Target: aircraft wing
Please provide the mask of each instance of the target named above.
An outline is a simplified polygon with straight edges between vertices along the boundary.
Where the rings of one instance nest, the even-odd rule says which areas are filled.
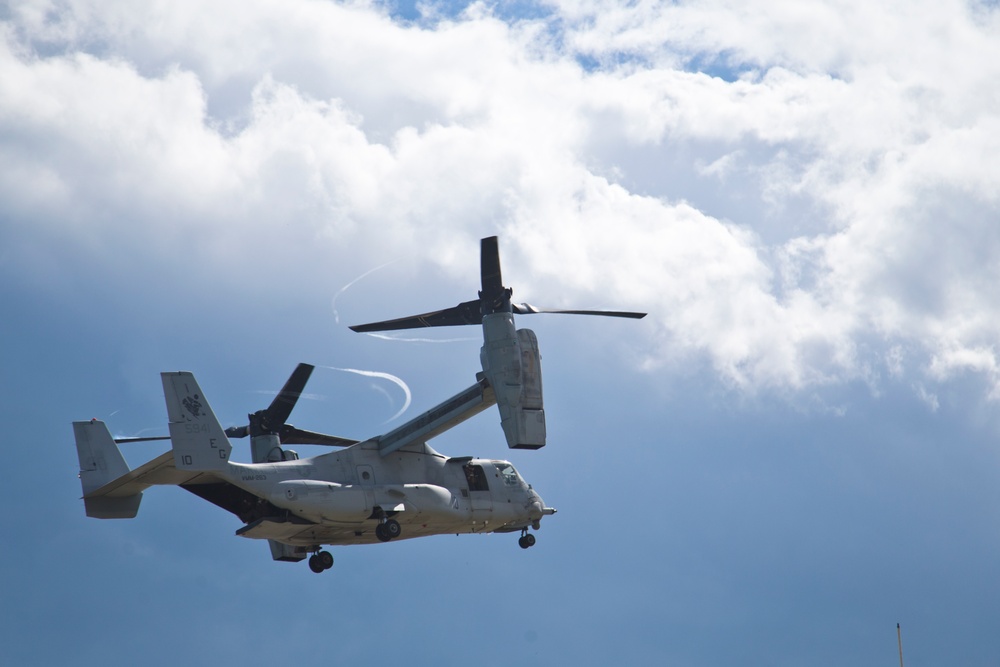
[[[123,497],[135,495],[154,485],[185,485],[211,483],[223,481],[213,475],[200,472],[185,471],[177,470],[174,464],[174,457],[172,449],[141,466],[115,479],[101,487],[85,495],[85,498],[110,497]]]
[[[422,444],[485,410],[497,402],[494,391],[485,379],[480,378],[477,383],[418,416],[392,431],[377,438],[379,453],[383,456],[415,443]]]

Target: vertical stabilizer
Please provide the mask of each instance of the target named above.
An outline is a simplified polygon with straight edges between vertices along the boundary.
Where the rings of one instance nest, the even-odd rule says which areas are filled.
[[[190,372],[166,372],[161,374],[169,421],[169,430],[177,469],[199,471],[220,471],[228,468],[231,446],[224,431],[210,407],[194,377]]]
[[[95,419],[90,421],[80,422],[73,422],[74,432],[80,467],[80,476],[87,516],[98,518],[132,518],[136,516],[142,497],[141,493],[125,496],[110,496],[88,497],[109,483],[129,473],[130,469],[120,451],[105,423]]]

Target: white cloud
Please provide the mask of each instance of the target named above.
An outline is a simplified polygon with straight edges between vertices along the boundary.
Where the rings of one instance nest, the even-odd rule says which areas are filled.
[[[958,372],[982,373],[996,386],[1000,301],[995,294],[1000,133],[1000,45],[995,12],[962,3],[739,3],[554,2],[552,17],[506,23],[478,4],[460,18],[423,27],[399,23],[365,3],[96,3],[78,2],[13,4],[0,39],[0,179],[6,237],[47,252],[137,256],[136,263],[162,262],[187,250],[195,273],[205,264],[256,290],[275,280],[247,257],[292,263],[317,282],[332,282],[322,258],[337,257],[348,279],[396,257],[422,255],[453,276],[474,274],[476,238],[497,232],[520,293],[559,294],[567,304],[650,310],[647,364],[653,366],[704,354],[727,383],[749,390],[878,381],[871,368],[886,367],[893,382],[910,372],[943,382]],[[579,56],[602,64],[588,70],[576,63]]]

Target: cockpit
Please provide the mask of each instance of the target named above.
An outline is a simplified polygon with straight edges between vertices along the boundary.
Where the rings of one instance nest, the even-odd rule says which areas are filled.
[[[516,470],[508,461],[492,461],[488,463],[470,463],[463,466],[466,480],[470,491],[489,491],[492,487],[493,491],[510,490],[529,487]]]
[[[497,461],[493,463],[504,486],[510,488],[525,487],[526,485],[515,469],[510,463],[503,461]]]

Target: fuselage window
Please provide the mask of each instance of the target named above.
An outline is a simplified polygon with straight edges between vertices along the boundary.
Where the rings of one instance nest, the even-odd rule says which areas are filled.
[[[471,491],[488,491],[489,489],[486,475],[482,467],[478,465],[467,464],[463,466],[470,492]]]

